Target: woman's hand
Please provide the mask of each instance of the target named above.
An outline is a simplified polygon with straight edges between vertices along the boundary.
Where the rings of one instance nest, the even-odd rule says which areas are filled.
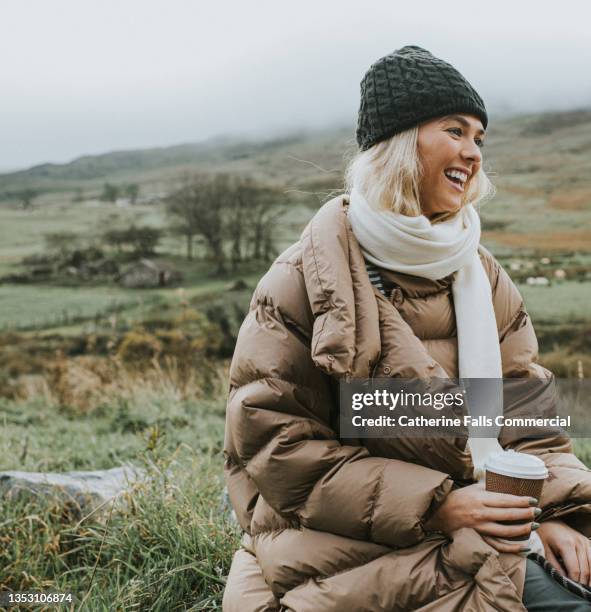
[[[591,543],[588,538],[576,530],[567,525],[562,520],[549,520],[542,523],[538,532],[544,546],[546,559],[560,571],[572,579],[586,585],[591,584]]]
[[[501,552],[518,553],[528,549],[526,541],[509,544],[500,542],[494,538],[507,538],[521,536],[529,536],[536,523],[531,523],[542,511],[536,507],[537,500],[526,496],[519,496],[486,491],[484,483],[480,482],[451,492],[425,525],[427,529],[439,530],[449,535],[455,530],[465,527],[470,527],[480,533],[485,541]],[[524,524],[512,525],[503,525],[498,521],[517,521],[524,521]]]

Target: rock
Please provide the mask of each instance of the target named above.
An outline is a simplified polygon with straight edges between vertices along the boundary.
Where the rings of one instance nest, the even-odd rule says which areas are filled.
[[[228,491],[226,485],[223,490],[221,498],[220,507],[220,513],[226,515],[229,521],[237,526],[240,526],[235,512],[231,504],[229,497]]]
[[[153,261],[149,259],[142,259],[133,263],[120,273],[116,279],[118,283],[127,288],[145,288],[167,286],[180,282],[183,278],[181,273],[175,268],[173,264],[161,261]]]
[[[248,286],[244,280],[240,279],[239,279],[229,286],[228,290],[232,291],[236,291],[243,290],[248,288]]]
[[[129,489],[133,483],[143,479],[144,471],[133,466],[122,466],[106,470],[86,471],[77,471],[61,473],[49,473],[10,471],[0,472],[0,497],[10,500],[17,499],[27,495],[40,496],[51,494],[56,494],[64,500],[76,518],[80,518],[83,510],[87,512],[112,499],[117,497],[116,504],[120,502],[119,495]]]

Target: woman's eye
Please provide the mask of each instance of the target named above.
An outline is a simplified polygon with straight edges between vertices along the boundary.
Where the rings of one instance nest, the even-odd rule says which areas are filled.
[[[453,133],[458,136],[462,136],[462,129],[460,128],[454,127],[456,128],[448,128],[446,131]],[[484,146],[484,142],[481,138],[477,138],[476,137],[475,142],[480,149]]]

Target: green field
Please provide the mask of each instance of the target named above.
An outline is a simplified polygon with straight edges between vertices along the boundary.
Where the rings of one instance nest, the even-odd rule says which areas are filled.
[[[126,225],[132,222],[159,227],[164,223],[163,214],[160,208],[151,206],[136,206],[132,210],[96,201],[77,203],[69,202],[66,196],[62,196],[63,200],[50,202],[44,205],[36,205],[32,211],[24,211],[8,207],[0,207],[0,274],[4,274],[24,256],[44,252],[44,234],[61,231],[73,231],[90,242],[98,237],[101,230],[109,226],[117,226]]]
[[[534,323],[538,320],[559,322],[590,321],[591,317],[590,299],[591,295],[591,282],[564,281],[548,287],[532,286],[521,284],[517,286]]]
[[[115,286],[97,287],[62,287],[38,285],[0,285],[0,330],[53,329],[69,327],[74,331],[80,329],[80,323],[84,321],[105,320],[113,314],[118,313],[128,319],[130,324],[140,323],[149,312],[154,312],[159,304],[165,304],[180,309],[180,301],[188,299],[197,300],[222,295],[231,284],[232,280],[211,278],[196,271],[194,276],[199,278],[199,282],[188,282],[181,287],[153,289],[127,289]],[[241,277],[253,289],[262,272],[253,273],[247,269]]]
[[[142,295],[129,290],[120,289],[116,287],[83,288],[7,285],[0,285],[0,329],[16,329],[34,327],[41,329],[65,326],[71,320],[83,318],[90,319],[99,313],[106,317],[109,312],[115,312],[141,304]],[[148,296],[151,302],[158,296]]]

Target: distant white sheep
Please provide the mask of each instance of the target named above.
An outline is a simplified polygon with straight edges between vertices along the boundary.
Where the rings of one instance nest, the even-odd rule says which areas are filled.
[[[532,286],[548,286],[550,283],[549,279],[545,277],[528,277],[526,280],[526,284]]]
[[[562,280],[566,278],[566,272],[562,269],[557,269],[554,271],[554,275],[556,279],[558,279]]]

